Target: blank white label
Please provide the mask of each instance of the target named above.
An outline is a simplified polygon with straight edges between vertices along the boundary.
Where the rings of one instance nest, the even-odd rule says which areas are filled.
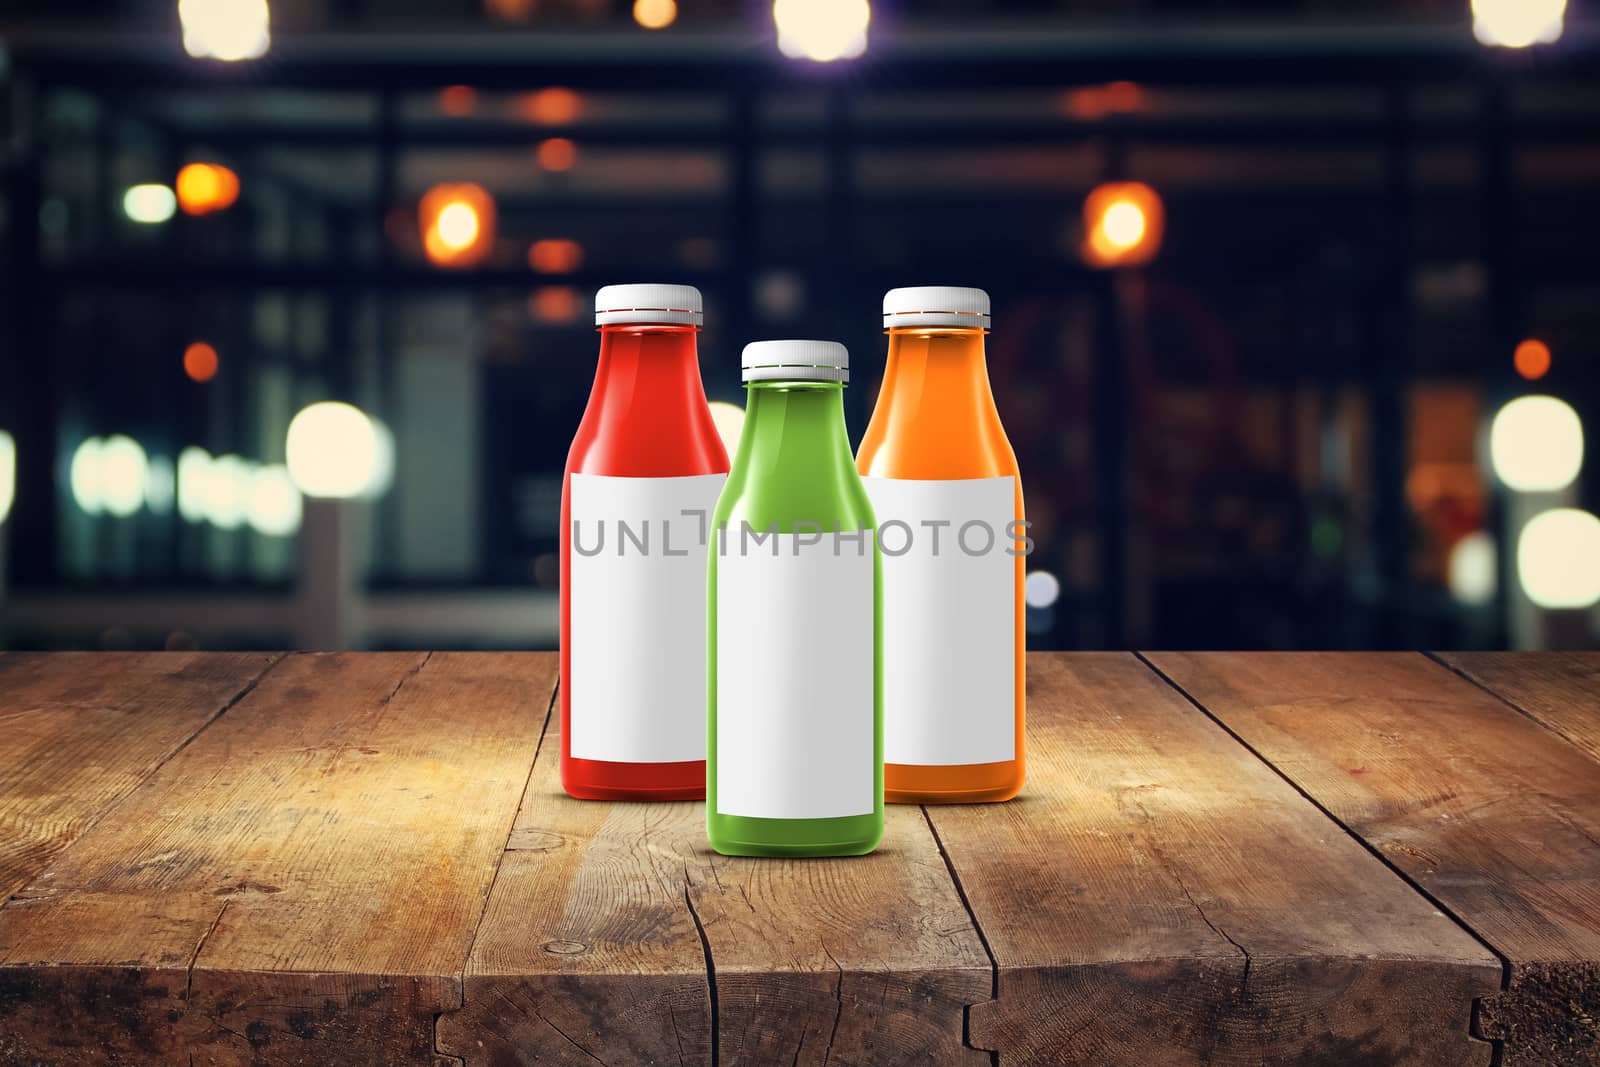
[[[570,571],[570,677],[561,681],[568,688],[571,714],[570,750],[573,757],[618,762],[679,762],[705,759],[707,529],[726,475],[630,479],[573,473],[570,488],[570,515],[574,524]]]
[[[797,545],[797,535],[775,535],[741,550],[739,533],[730,528],[725,553],[719,557],[717,591],[717,812],[728,815],[789,819],[829,818],[871,814],[875,809],[874,562],[869,532],[859,555],[851,542],[842,542],[837,555],[831,532],[817,544]]]
[[[946,766],[1010,761],[1015,758],[1016,559],[1007,527],[1015,520],[1014,479],[914,480],[870,477],[864,479],[878,521],[883,558],[885,762],[907,765]]]

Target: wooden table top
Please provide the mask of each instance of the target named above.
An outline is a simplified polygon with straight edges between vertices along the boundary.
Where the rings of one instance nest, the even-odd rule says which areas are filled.
[[[554,654],[4,654],[0,665],[0,1064],[188,1065],[847,1064],[1097,1064],[1507,1064],[1600,1064],[1600,654],[1032,654],[1029,659],[1028,786],[1007,805],[889,808],[885,846],[861,860],[725,859],[705,845],[702,805],[575,802],[559,792]]]

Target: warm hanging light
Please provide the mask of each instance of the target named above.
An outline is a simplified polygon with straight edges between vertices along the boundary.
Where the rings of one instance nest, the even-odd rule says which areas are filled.
[[[1567,0],[1471,0],[1475,36],[1484,45],[1513,48],[1524,48],[1538,44],[1550,44],[1560,39],[1563,33]]]
[[[494,244],[495,222],[495,206],[492,197],[482,186],[470,183],[438,185],[424,195],[419,206],[419,218],[424,250],[430,261],[441,267],[460,268],[476,266],[488,256]]]
[[[1091,193],[1084,205],[1084,258],[1090,265],[1104,268],[1137,266],[1150,262],[1158,254],[1164,235],[1164,207],[1160,197],[1151,187],[1142,183],[1126,182],[1103,184]]]
[[[266,53],[270,45],[270,13],[267,0],[179,0],[178,11],[183,33],[184,48],[190,56],[231,62],[258,58]]]
[[[240,185],[237,175],[227,167],[208,163],[192,163],[183,167],[178,174],[175,188],[178,206],[187,214],[197,216],[226,210],[238,200]]]
[[[472,113],[477,107],[478,98],[476,90],[466,85],[453,85],[440,90],[437,99],[439,111],[450,117],[463,117]]]
[[[633,7],[633,18],[643,28],[653,30],[661,29],[671,25],[676,20],[678,12],[676,0],[635,0]]]
[[[773,13],[778,35],[778,47],[785,56],[823,62],[860,57],[866,50],[871,11],[869,0],[774,0]]]

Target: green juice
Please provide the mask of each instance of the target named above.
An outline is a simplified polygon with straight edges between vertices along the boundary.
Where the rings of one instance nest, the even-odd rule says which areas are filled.
[[[856,470],[845,430],[842,394],[848,372],[843,348],[816,342],[770,342],[746,349],[747,415],[730,474],[712,519],[708,593],[708,725],[707,823],[711,845],[725,855],[840,856],[867,854],[878,845],[884,829],[881,666],[881,566],[871,505]]]

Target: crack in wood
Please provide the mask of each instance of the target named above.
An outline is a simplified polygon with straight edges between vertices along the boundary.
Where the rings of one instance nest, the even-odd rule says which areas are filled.
[[[691,880],[686,859],[684,865],[685,880],[684,899],[700,940],[704,956],[710,1011],[711,1067],[720,1067],[720,1019],[715,970],[711,947],[705,928],[692,900]]]
[[[991,999],[988,1003],[996,1003],[999,999],[999,969],[997,959],[942,839],[939,834],[927,805],[921,805],[921,811],[955,889],[990,964],[991,970]],[[971,1011],[974,1005],[969,1003],[963,1006],[962,1042],[964,1047],[989,1054],[992,1065],[999,1066],[999,1050],[983,1048],[972,1044],[971,1025]]]

